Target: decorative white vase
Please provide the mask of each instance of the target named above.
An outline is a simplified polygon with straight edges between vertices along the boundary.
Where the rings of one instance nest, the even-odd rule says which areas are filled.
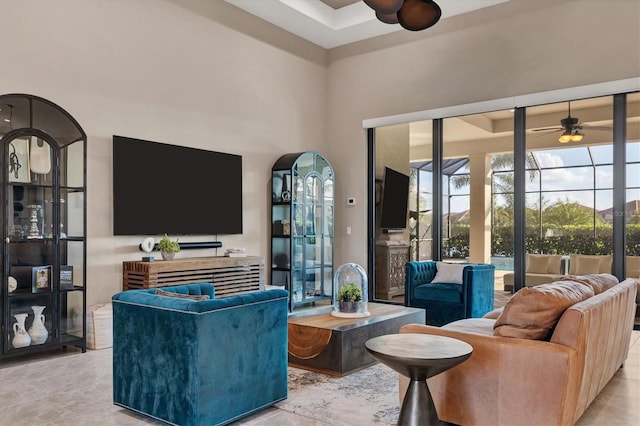
[[[28,333],[31,339],[31,344],[41,344],[45,343],[48,337],[48,332],[44,324],[45,321],[45,317],[42,313],[46,306],[40,306],[36,305],[31,307],[34,312],[34,320],[32,326],[29,328]]]
[[[29,314],[15,314],[14,316],[17,322],[13,323],[14,337],[12,341],[13,348],[20,348],[28,346],[31,344],[31,338],[27,332],[25,328],[25,321],[28,315]]]

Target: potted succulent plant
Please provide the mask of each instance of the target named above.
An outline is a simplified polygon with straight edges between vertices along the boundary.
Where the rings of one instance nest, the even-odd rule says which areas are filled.
[[[340,312],[358,312],[362,301],[362,292],[359,286],[354,283],[346,283],[340,287],[337,298],[339,302],[339,308]]]
[[[175,254],[180,251],[180,246],[177,238],[175,241],[171,241],[166,233],[165,233],[163,237],[158,244],[157,249],[160,250],[163,258],[163,260],[172,260]]]

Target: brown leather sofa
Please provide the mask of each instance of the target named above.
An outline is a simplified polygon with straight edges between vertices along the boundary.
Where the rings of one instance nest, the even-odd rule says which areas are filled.
[[[573,425],[626,360],[629,348],[635,310],[635,298],[639,283],[631,278],[619,283],[613,275],[599,274],[522,289],[511,298],[498,318],[474,318],[455,321],[440,328],[418,324],[405,325],[400,329],[400,333],[422,333],[446,336],[462,340],[472,345],[473,353],[468,360],[456,367],[429,379],[428,383],[440,418],[448,422],[463,425]],[[400,399],[404,396],[409,379],[400,376]]]

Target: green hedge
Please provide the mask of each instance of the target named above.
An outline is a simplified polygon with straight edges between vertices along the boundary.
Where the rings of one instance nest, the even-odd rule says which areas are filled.
[[[609,224],[596,226],[595,236],[592,226],[566,226],[561,229],[561,236],[546,237],[540,238],[538,229],[528,228],[526,232],[526,252],[531,253],[564,254],[609,254],[613,252],[612,226]],[[465,224],[452,225],[450,238],[443,241],[443,258],[464,258],[469,256],[469,226]],[[513,257],[513,227],[494,227],[492,231],[492,255]],[[627,224],[626,245],[627,255],[640,256],[640,224]]]

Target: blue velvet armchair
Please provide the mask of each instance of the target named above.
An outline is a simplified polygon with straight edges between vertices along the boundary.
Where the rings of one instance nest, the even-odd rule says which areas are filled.
[[[181,425],[217,425],[230,423],[287,397],[287,335],[288,291],[277,289],[240,294],[221,299],[193,300],[156,295],[155,289],[124,291],[113,296],[113,396],[115,404],[172,424]],[[212,284],[191,284],[182,286],[165,287],[161,290],[186,294],[215,296]]]
[[[494,299],[494,286],[495,266],[487,264],[461,264],[462,284],[446,282],[433,282],[437,272],[437,261],[415,261],[405,263],[405,306],[421,308],[426,309],[426,324],[440,326],[459,319],[480,317],[493,309]]]

